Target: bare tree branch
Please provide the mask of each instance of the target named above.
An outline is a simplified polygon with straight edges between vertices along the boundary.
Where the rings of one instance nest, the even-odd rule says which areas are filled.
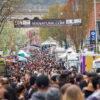
[[[7,0],[5,1],[5,0],[0,0],[0,35],[2,33],[3,28],[6,21],[7,22],[7,19],[16,9],[19,9],[22,6],[21,4],[23,4],[21,2],[23,2],[24,0]],[[16,4],[18,7],[16,8]],[[19,2],[21,3],[19,4]],[[21,6],[20,5],[21,5]],[[13,9],[12,8],[13,8]]]

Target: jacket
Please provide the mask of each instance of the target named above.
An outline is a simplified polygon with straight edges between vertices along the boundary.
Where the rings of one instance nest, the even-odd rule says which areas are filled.
[[[45,100],[46,98],[46,92],[37,92],[33,94],[30,100]]]

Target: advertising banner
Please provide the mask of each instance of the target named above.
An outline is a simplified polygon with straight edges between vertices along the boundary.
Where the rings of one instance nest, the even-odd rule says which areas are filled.
[[[82,68],[82,72],[93,70],[93,68],[100,68],[100,56],[83,56],[83,62],[82,60],[83,65]]]
[[[15,19],[14,22],[14,27],[17,28],[24,28],[37,27],[60,27],[73,26],[81,26],[82,24],[82,19],[35,19],[31,20],[19,19]]]
[[[93,48],[97,47],[96,46],[96,31],[90,31],[90,43],[91,51],[93,51]]]

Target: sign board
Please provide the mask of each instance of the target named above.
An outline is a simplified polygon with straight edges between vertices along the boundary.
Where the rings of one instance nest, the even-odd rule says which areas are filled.
[[[59,27],[72,26],[80,26],[82,24],[82,20],[80,19],[35,19],[31,20],[19,19],[15,19],[14,22],[14,27],[17,28],[24,28],[37,27]]]
[[[90,31],[90,43],[91,51],[93,51],[93,48],[91,47],[96,47],[96,31]]]
[[[96,31],[90,31],[90,44],[96,44]]]

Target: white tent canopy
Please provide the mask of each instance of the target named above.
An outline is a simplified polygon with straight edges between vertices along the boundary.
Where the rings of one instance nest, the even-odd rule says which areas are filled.
[[[67,53],[62,54],[64,55],[59,56],[59,58],[66,58],[67,54]]]
[[[78,60],[78,55],[76,54],[73,55],[73,54],[69,55],[68,56],[68,60]]]
[[[56,47],[55,51],[65,51],[65,48],[60,47]]]
[[[19,56],[18,57],[18,61],[26,61],[27,63],[27,59],[23,57]]]
[[[64,54],[58,57],[61,58],[63,59],[67,57],[67,60],[78,60],[78,55],[72,48],[68,48],[65,53],[62,53]],[[65,49],[61,49],[59,50],[63,50]]]
[[[69,47],[71,48],[68,48],[66,52],[69,53],[73,53],[74,51],[74,53],[76,52],[72,49],[74,48]]]
[[[99,58],[95,60],[93,62],[93,68],[100,68],[100,58]]]
[[[55,40],[53,38],[49,37],[46,41],[41,44],[42,45],[57,45],[57,44]]]
[[[27,57],[30,57],[29,53],[28,55],[24,50],[19,50],[18,54],[24,54],[26,58]]]

